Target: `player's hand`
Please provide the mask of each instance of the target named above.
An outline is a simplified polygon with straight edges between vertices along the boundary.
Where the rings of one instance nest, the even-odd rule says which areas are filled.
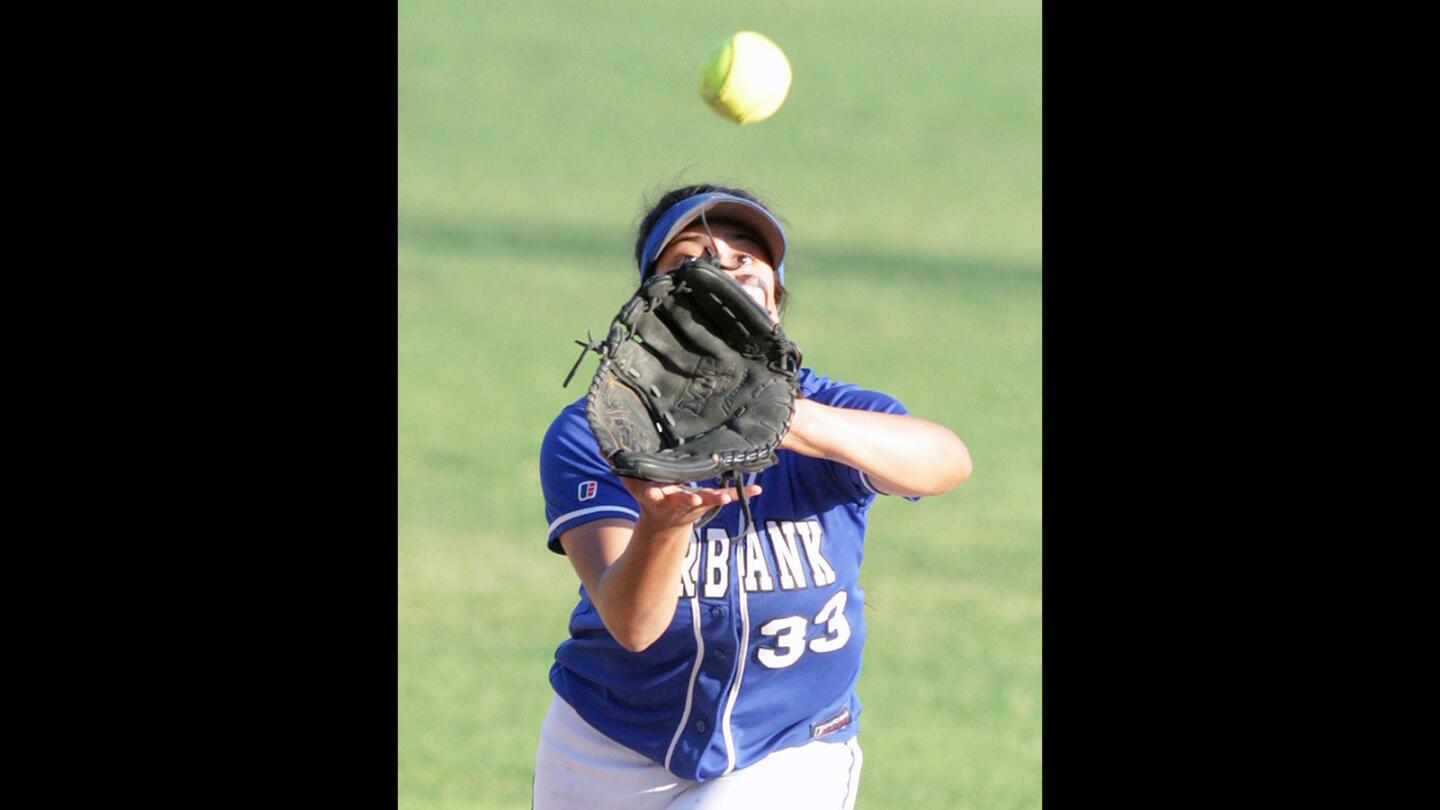
[[[686,487],[678,484],[664,484],[621,476],[620,480],[636,500],[645,516],[658,528],[666,528],[691,525],[713,507],[723,506],[738,500],[739,494],[737,488]],[[745,488],[746,498],[754,498],[762,493],[762,487],[753,483]]]

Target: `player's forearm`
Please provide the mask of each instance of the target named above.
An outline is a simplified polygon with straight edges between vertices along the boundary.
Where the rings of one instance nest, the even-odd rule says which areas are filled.
[[[590,597],[611,635],[627,649],[638,653],[649,647],[670,625],[677,606],[681,567],[691,536],[691,527],[653,527],[642,513],[625,552],[604,571]]]
[[[965,444],[949,428],[917,417],[833,407],[802,399],[796,401],[796,414],[782,447],[810,456],[833,460],[864,471],[880,489],[894,495],[936,495],[947,491],[966,479],[971,471],[971,460]]]

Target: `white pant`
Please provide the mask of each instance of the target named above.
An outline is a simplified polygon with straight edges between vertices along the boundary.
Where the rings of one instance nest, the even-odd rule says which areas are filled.
[[[583,720],[564,700],[554,697],[542,725],[535,767],[532,810],[714,810],[718,808],[740,808],[744,810],[850,810],[854,806],[863,757],[857,740],[837,743],[818,741],[772,753],[751,766],[702,783],[679,778],[651,760],[607,738]]]

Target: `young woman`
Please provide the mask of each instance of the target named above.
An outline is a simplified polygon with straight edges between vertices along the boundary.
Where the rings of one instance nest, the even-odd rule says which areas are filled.
[[[854,692],[865,634],[864,595],[858,583],[869,506],[878,494],[915,498],[946,492],[968,477],[972,465],[965,445],[949,428],[912,416],[888,394],[829,379],[806,367],[800,373],[801,396],[775,465],[745,480],[755,524],[746,532],[736,492],[705,481],[689,487],[618,478],[609,471],[586,422],[584,397],[564,408],[541,444],[541,476],[547,511],[549,549],[568,557],[580,581],[579,599],[549,677],[556,693],[543,724],[536,763],[533,806],[538,810],[558,808],[850,808],[854,802],[862,760],[857,740],[860,703]],[[711,250],[729,274],[778,322],[784,303],[785,230],[766,205],[742,189],[696,184],[665,193],[641,223],[634,252],[642,280]],[[697,529],[693,523],[713,506],[723,507],[712,521]]]

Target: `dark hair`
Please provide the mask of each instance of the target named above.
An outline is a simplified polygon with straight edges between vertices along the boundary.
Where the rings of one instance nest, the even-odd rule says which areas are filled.
[[[779,219],[770,206],[748,190],[712,184],[703,183],[679,187],[667,192],[658,199],[649,209],[638,226],[636,239],[633,252],[636,264],[640,262],[646,238],[649,232],[664,213],[675,204],[689,197],[706,193],[719,192],[743,198],[760,205],[768,210]],[[776,308],[783,313],[789,296],[776,273]]]

